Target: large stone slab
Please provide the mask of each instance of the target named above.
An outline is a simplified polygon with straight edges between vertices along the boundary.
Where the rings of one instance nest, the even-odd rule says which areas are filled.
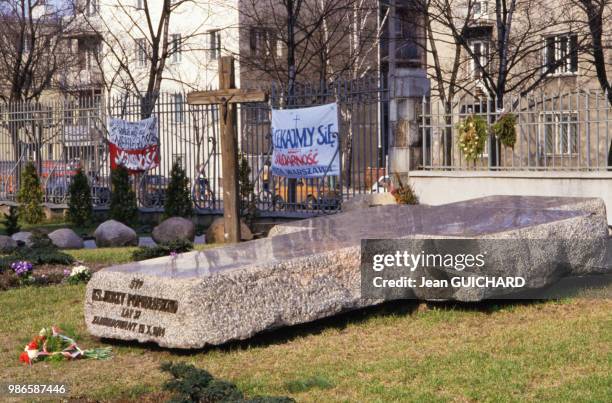
[[[360,244],[362,239],[407,238],[469,238],[599,240],[607,237],[607,224],[604,217],[591,211],[556,208],[566,205],[532,197],[523,200],[518,208],[515,201],[500,199],[495,203],[480,203],[432,207],[392,205],[306,220],[285,227],[291,230],[271,237],[235,245],[107,268],[94,274],[87,287],[85,306],[85,317],[88,330],[95,336],[155,343],[165,347],[192,348],[221,344],[231,340],[248,338],[259,332],[279,327],[312,321],[346,311],[380,303],[381,299],[362,298],[360,268]],[[576,274],[582,274],[583,266],[593,266],[590,260],[598,251],[577,249],[568,258]]]

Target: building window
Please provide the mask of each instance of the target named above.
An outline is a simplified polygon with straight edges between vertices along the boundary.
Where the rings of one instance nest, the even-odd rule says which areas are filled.
[[[139,10],[144,10],[144,0],[136,0],[136,9]]]
[[[99,4],[98,0],[89,0],[87,4],[87,13],[89,16],[93,16],[98,14],[99,10]]]
[[[181,124],[185,122],[185,112],[184,108],[185,104],[183,95],[182,93],[172,94],[172,107],[173,115],[172,113],[173,122],[177,124]]]
[[[147,63],[147,44],[146,39],[142,38],[135,40],[136,63],[137,67],[146,67]]]
[[[578,71],[578,44],[577,35],[573,34],[564,34],[545,38],[545,65],[544,67],[545,73],[554,75],[561,74],[576,74]]]
[[[171,39],[170,49],[171,55],[171,62],[176,63],[180,63],[182,59],[182,38],[181,34],[172,34]]]
[[[478,79],[482,79],[484,74],[485,69],[488,63],[489,53],[489,43],[484,41],[474,41],[470,43],[470,47],[472,54],[472,59],[470,64],[471,68],[470,72],[473,78]]]
[[[481,19],[488,18],[488,1],[474,1],[472,4],[472,14],[474,19]]]
[[[395,21],[395,28],[397,37],[396,46],[396,56],[399,61],[406,63],[406,62],[415,67],[421,67],[421,45],[420,43],[422,39],[419,35],[419,21],[417,15],[419,15],[413,7],[403,7],[397,9],[397,13]]]
[[[578,114],[573,112],[549,112],[540,114],[540,135],[540,144],[546,155],[570,155],[578,153]]]
[[[221,44],[220,31],[216,30],[208,31],[209,39],[209,60],[216,60],[219,58],[221,49]]]
[[[275,52],[276,52],[278,56],[279,51],[276,38],[274,34],[274,31],[269,29],[256,27],[252,27],[250,30],[249,40],[250,38],[250,51],[252,56],[269,56]]]

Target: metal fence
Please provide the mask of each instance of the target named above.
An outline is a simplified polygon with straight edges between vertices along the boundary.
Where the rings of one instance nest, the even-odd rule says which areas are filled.
[[[575,92],[559,94],[534,93],[525,96],[507,95],[503,101],[504,109],[497,108],[497,98],[481,98],[476,100],[468,98],[457,99],[448,104],[422,99],[422,113],[419,118],[420,130],[420,143],[419,168],[427,170],[512,170],[595,171],[612,169],[612,108],[605,93],[600,92]],[[504,113],[513,113],[516,118],[516,142],[513,147],[506,147],[490,133],[484,151],[477,161],[468,163],[459,146],[459,134],[458,125],[469,116],[476,115],[485,120],[490,127]]]
[[[270,89],[269,103],[241,105],[238,110],[239,146],[252,189],[242,205],[255,208],[260,215],[307,216],[337,211],[344,199],[358,193],[384,190],[386,158],[385,113],[388,94],[375,77],[358,80],[341,80],[330,84],[312,85],[297,85],[291,94],[274,84]],[[94,205],[105,208],[110,202],[110,165],[107,138],[107,117],[111,116],[131,121],[141,120],[148,101],[136,96],[127,95],[104,99],[100,97],[0,106],[0,200],[15,200],[19,184],[19,173],[27,161],[33,161],[38,168],[47,203],[62,204],[67,203],[69,183],[80,165],[90,180]],[[162,209],[173,163],[180,162],[189,177],[194,206],[201,213],[220,213],[223,207],[218,107],[188,105],[184,93],[164,94],[156,98],[150,114],[158,118],[161,162],[157,168],[142,174],[132,175],[131,180],[141,209]],[[271,152],[271,108],[291,108],[320,105],[331,102],[338,102],[340,125],[340,158],[343,175],[318,179],[292,180],[271,176],[269,167]]]

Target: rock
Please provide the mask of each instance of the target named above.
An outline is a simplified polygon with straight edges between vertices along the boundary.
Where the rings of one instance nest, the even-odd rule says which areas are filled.
[[[297,232],[304,230],[304,228],[299,226],[295,226],[288,224],[278,224],[271,228],[268,234],[268,237],[273,237],[283,235],[285,235]]]
[[[134,230],[120,222],[113,220],[108,220],[98,226],[94,233],[97,247],[109,247],[132,246],[138,246],[138,236]]]
[[[32,244],[32,232],[21,231],[12,235],[11,238],[17,242],[19,244],[20,242],[26,245],[27,246],[31,246]]]
[[[155,242],[159,244],[177,241],[188,241],[193,243],[195,238],[195,226],[192,221],[181,217],[172,217],[165,220],[153,229],[152,233],[152,237]]]
[[[352,197],[346,201],[342,205],[342,211],[347,212],[362,209],[378,206],[385,205],[392,205],[396,204],[396,200],[391,193],[373,193],[369,194],[359,194]]]
[[[16,241],[10,237],[5,235],[0,235],[0,253],[7,254],[8,254],[14,251],[17,247],[18,246]]]
[[[509,240],[558,240],[577,246],[561,250],[553,241],[540,252],[538,247],[528,254],[514,245],[511,253],[501,252],[508,260],[495,273],[513,273],[515,260],[527,256],[521,262],[520,273],[526,277],[530,287],[542,287],[566,276],[612,271],[598,260],[605,252],[599,242],[608,238],[606,218],[591,212],[551,209],[534,198],[531,208],[509,208],[500,203],[494,206],[417,206],[395,205],[373,207],[365,214],[361,210],[300,221],[293,224],[297,232],[227,246],[110,267],[95,273],[87,286],[85,301],[85,320],[89,332],[97,337],[154,342],[164,347],[181,348],[200,348],[248,338],[263,331],[313,321],[347,311],[378,304],[396,297],[372,298],[362,290],[361,255],[361,239],[413,239],[419,241],[444,238],[469,238],[476,241],[496,239],[502,245]],[[479,294],[465,287],[443,291],[442,299],[468,301],[508,294],[509,290],[494,290]],[[126,318],[121,315],[127,309],[138,309],[141,313],[138,318]],[[436,295],[422,294],[421,299],[438,299]]]
[[[215,243],[225,243],[224,233],[225,235],[224,222],[224,217],[219,217],[213,221],[207,230],[206,235],[206,243],[210,244]],[[253,235],[249,228],[243,220],[241,220],[241,241],[249,241],[253,239]]]
[[[65,218],[66,214],[65,212],[68,211],[64,208],[57,208],[48,204],[44,204],[46,205],[43,205],[43,211],[46,219],[50,221],[55,220],[60,220]]]
[[[81,249],[84,247],[84,243],[83,239],[79,236],[72,230],[67,228],[62,228],[64,229],[59,229],[52,232],[48,235],[54,245],[61,249]]]

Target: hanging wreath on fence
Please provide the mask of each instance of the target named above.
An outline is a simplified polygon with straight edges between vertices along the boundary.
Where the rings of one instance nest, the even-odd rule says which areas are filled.
[[[468,117],[463,121],[458,124],[457,128],[459,132],[459,146],[467,161],[473,161],[475,162],[484,151],[488,131],[486,122],[483,118],[473,115]]]
[[[516,115],[511,113],[501,114],[500,118],[491,126],[492,132],[495,136],[505,147],[514,148],[516,141],[517,136],[516,133]]]

